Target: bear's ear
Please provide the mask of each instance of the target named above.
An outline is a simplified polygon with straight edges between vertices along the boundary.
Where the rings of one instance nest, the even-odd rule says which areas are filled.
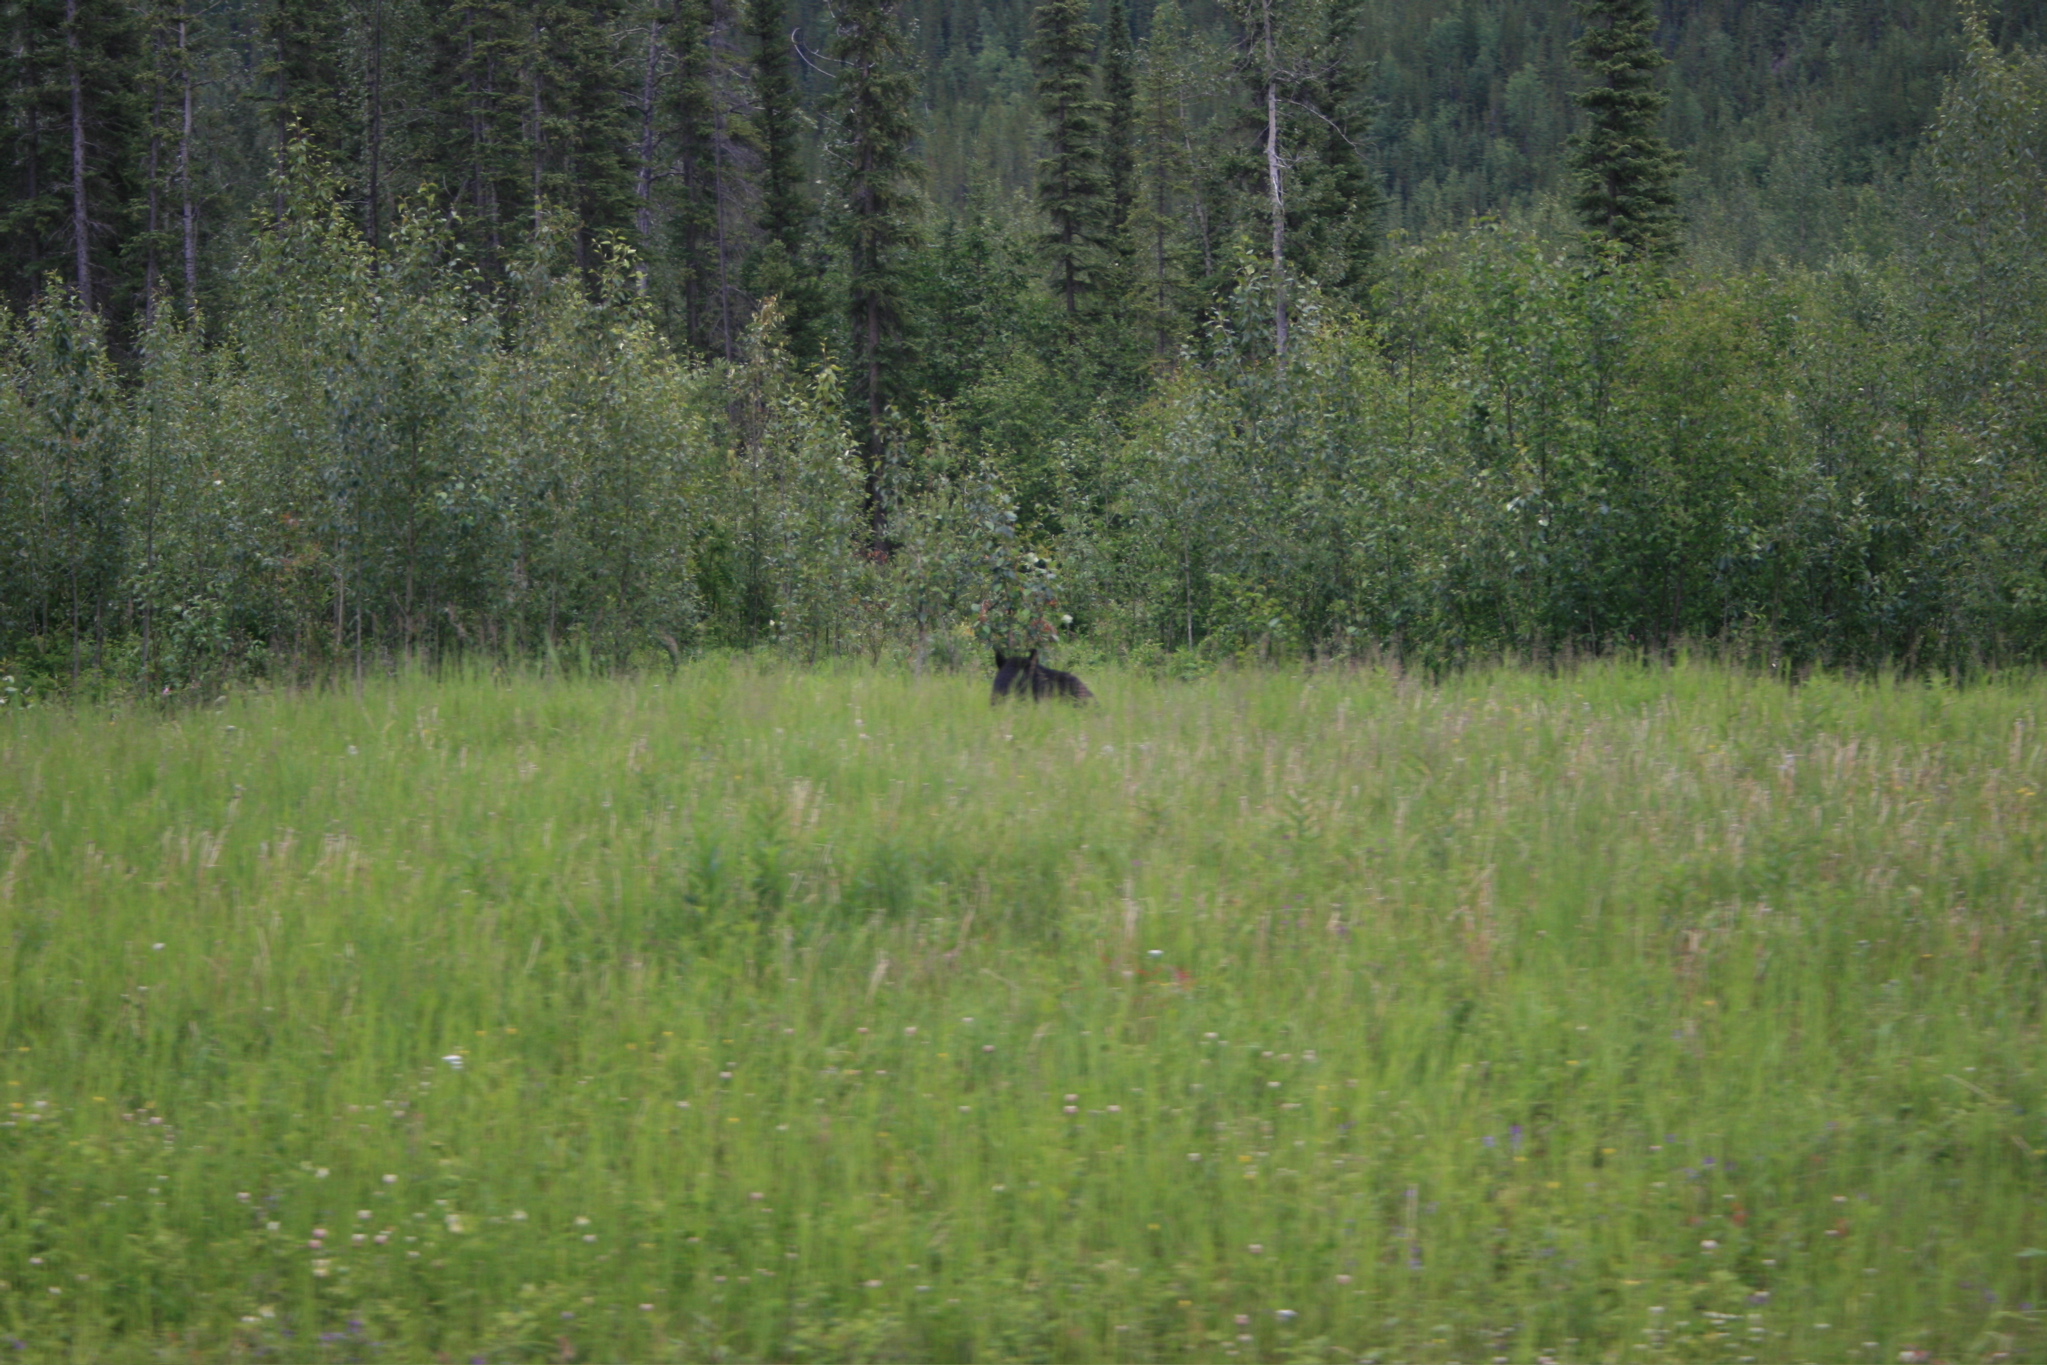
[[[1039,650],[1033,648],[1026,657],[1025,662],[1029,664],[1035,664]]]
[[[995,663],[998,669],[1005,666],[1008,662],[1003,652],[999,647],[994,647],[994,653]]]

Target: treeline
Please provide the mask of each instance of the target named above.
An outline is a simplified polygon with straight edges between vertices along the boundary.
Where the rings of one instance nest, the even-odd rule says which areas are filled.
[[[480,268],[495,270],[534,233],[536,199],[573,216],[585,265],[607,233],[634,245],[663,331],[680,345],[728,357],[754,301],[775,294],[801,319],[800,285],[828,292],[842,264],[839,180],[851,107],[841,77],[872,63],[839,48],[865,21],[812,0],[213,0],[5,0],[0,26],[0,291],[21,308],[56,274],[108,314],[122,345],[160,293],[218,316],[289,141],[306,136],[335,169],[367,239],[375,246],[405,205],[432,201]],[[1680,197],[1689,248],[1703,260],[1819,262],[1836,249],[1881,249],[1882,213],[1962,47],[1952,0],[1860,0],[1853,4],[1717,0],[1660,9],[1655,41],[1672,59],[1659,131],[1685,157]],[[1323,73],[1288,95],[1284,116],[1338,136],[1365,168],[1368,232],[1461,229],[1475,214],[1552,227],[1569,188],[1564,153],[1580,122],[1576,0],[1406,0],[1355,8],[1279,4],[1280,30],[1326,49]],[[1256,204],[1262,7],[1231,0],[1092,0],[1077,11],[1122,213],[1139,215],[1127,254],[1172,254],[1177,318],[1192,325],[1234,228]],[[1048,142],[1039,0],[903,0],[884,9],[918,184],[932,224],[970,206],[1006,214],[1036,194]],[[2010,0],[1985,16],[2000,48],[2037,38],[2047,21],[2047,0]],[[1310,142],[1291,156],[1327,160]]]
[[[433,210],[399,218],[374,243],[309,146],[297,145],[220,324],[161,307],[138,336],[130,374],[78,293],[54,289],[5,335],[0,402],[0,634],[16,686],[99,677],[183,690],[237,673],[318,674],[463,652],[629,664],[714,646],[976,658],[981,644],[1077,633],[1094,648],[1198,668],[1219,657],[1396,652],[1421,659],[1714,639],[1787,659],[1935,667],[2038,658],[2047,650],[2047,357],[2038,320],[2047,314],[2047,58],[1997,53],[1981,27],[1897,198],[1892,256],[1839,255],[1823,268],[1709,277],[1661,266],[1654,250],[1563,248],[1496,226],[1398,247],[1379,262],[1364,307],[1273,267],[1266,238],[1233,247],[1231,290],[1141,405],[1072,423],[1035,464],[973,430],[966,401],[882,414],[874,447],[842,372],[800,364],[778,306],[757,312],[726,363],[683,356],[661,336],[636,256],[598,241],[584,253],[566,216],[486,273]],[[969,315],[1063,314],[1054,229],[972,219],[941,236]],[[1066,381],[1049,373],[989,411],[1027,414]],[[1279,355],[1275,289],[1291,290],[1290,336]],[[965,326],[958,345],[992,344],[998,325]]]

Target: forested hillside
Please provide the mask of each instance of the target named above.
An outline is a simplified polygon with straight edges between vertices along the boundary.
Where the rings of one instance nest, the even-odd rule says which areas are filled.
[[[501,251],[530,221],[535,188],[593,233],[623,232],[648,259],[701,287],[699,253],[743,259],[764,232],[759,204],[769,141],[785,137],[800,157],[809,210],[820,211],[835,71],[831,17],[820,0],[499,0],[457,7],[406,0],[8,0],[0,81],[8,114],[0,266],[17,307],[53,272],[77,275],[73,191],[82,187],[95,302],[125,317],[152,285],[214,296],[238,261],[294,120],[334,163],[370,239],[428,193],[462,216],[474,241]],[[1693,246],[1745,262],[1773,256],[1816,262],[1857,231],[1857,203],[1902,172],[1960,55],[1960,13],[1951,0],[1866,0],[1853,4],[1724,2],[1664,6],[1656,39],[1671,58],[1664,132],[1687,159],[1686,206]],[[1564,142],[1576,125],[1572,0],[1463,0],[1455,6],[1400,0],[1357,9],[1344,49],[1357,86],[1348,126],[1387,203],[1381,226],[1417,232],[1459,228],[1475,215],[1541,216],[1540,198],[1562,192]],[[1032,54],[1032,0],[905,0],[897,13],[905,70],[918,87],[916,145],[934,206],[1031,198],[1045,141]],[[1170,126],[1133,130],[1134,145],[1178,135],[1198,168],[1228,157],[1245,96],[1232,61],[1247,32],[1240,14],[1211,0],[1137,0],[1114,11],[1094,0],[1094,59],[1104,59],[1117,22],[1128,30],[1128,70],[1171,97]],[[2036,38],[2047,19],[2043,0],[2010,0],[1984,16],[1999,47]],[[73,168],[74,96],[84,156]],[[709,199],[726,200],[723,221],[704,221]],[[698,342],[725,323],[695,320]]]
[[[153,690],[231,675],[477,651],[575,651],[614,662],[724,645],[956,654],[971,642],[1082,639],[1149,656],[1391,651],[1432,656],[1713,639],[1800,658],[1959,664],[2042,652],[2040,251],[2044,0],[1978,13],[1935,0],[1648,7],[1644,0],[1363,4],[1353,0],[643,0],[223,0],[9,0],[0,10],[0,282],[13,309],[0,338],[0,661],[24,680],[145,679]]]

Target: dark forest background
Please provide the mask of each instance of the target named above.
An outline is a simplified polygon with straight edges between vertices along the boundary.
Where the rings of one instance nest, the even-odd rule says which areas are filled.
[[[478,0],[8,0],[0,6],[0,665],[17,697],[81,682],[177,689],[471,652],[627,662],[714,647],[906,653],[919,662],[1060,638],[1186,670],[1231,657],[1375,652],[1427,657],[1716,641],[1773,658],[1954,667],[2037,657],[2047,643],[2042,384],[2043,0],[1978,11],[1941,0],[1758,3],[1064,0]]]

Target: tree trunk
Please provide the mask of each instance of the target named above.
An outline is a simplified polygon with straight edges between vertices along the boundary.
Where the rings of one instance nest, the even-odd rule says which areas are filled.
[[[535,243],[539,241],[544,231],[543,180],[544,169],[543,154],[544,148],[542,82],[540,69],[541,51],[541,29],[536,15],[533,25],[530,75],[532,130],[532,167],[533,229]]]
[[[162,206],[161,164],[163,136],[164,80],[163,66],[164,34],[160,24],[153,24],[151,36],[151,105],[147,159],[147,216],[145,256],[144,305],[145,325],[154,322],[159,282],[159,235],[161,230]],[[145,627],[145,663],[147,652]]]
[[[1276,355],[1283,356],[1287,348],[1288,330],[1284,252],[1285,215],[1279,135],[1277,86],[1278,72],[1274,50],[1270,0],[1263,0],[1264,42],[1267,65],[1266,99],[1267,109],[1266,155],[1272,218],[1271,254],[1272,258]]]
[[[869,410],[868,440],[869,446],[868,491],[873,546],[878,550],[885,544],[885,512],[882,501],[882,467],[884,448],[882,421],[884,408],[880,384],[881,300],[871,289],[866,304],[866,330],[868,406]]]
[[[644,295],[648,289],[648,263],[654,250],[651,196],[654,173],[655,122],[654,113],[657,80],[660,22],[657,14],[650,19],[642,92],[642,112],[639,148],[639,163],[636,187],[636,227],[640,240],[642,254],[636,268],[637,291]]]
[[[374,0],[372,11],[371,45],[368,81],[367,190],[367,234],[373,273],[378,267],[381,246],[380,187],[382,120],[382,88],[381,84],[383,47],[382,32],[383,0]]]
[[[196,284],[197,266],[196,215],[191,188],[190,155],[194,122],[194,97],[191,67],[187,47],[188,18],[181,14],[178,25],[183,107],[179,162],[180,187],[182,199],[183,255],[185,301],[188,317],[196,310]]]
[[[70,108],[72,216],[75,264],[75,285],[81,306],[87,313],[93,309],[89,245],[89,220],[86,190],[86,145],[82,76],[79,67],[78,0],[66,0],[65,21]]]
[[[718,261],[719,313],[723,354],[728,363],[735,359],[729,271],[729,253],[726,230],[726,203],[723,150],[725,127],[722,111],[718,109],[716,84],[714,80],[710,86],[714,110],[712,147],[713,161],[713,194],[714,230]]]

